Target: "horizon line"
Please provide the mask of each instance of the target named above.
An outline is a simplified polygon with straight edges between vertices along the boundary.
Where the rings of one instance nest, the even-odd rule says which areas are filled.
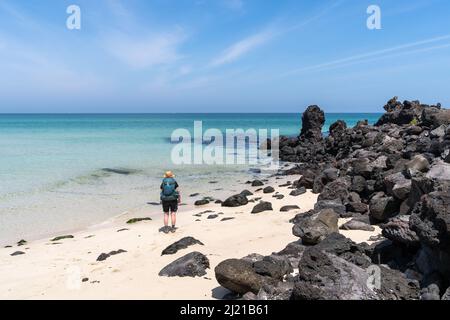
[[[215,114],[219,115],[224,114],[243,114],[247,115],[270,114],[301,114],[304,112],[176,112],[172,113],[162,112],[102,112],[95,113],[85,112],[23,112],[19,113],[7,112],[4,113],[0,112],[0,116],[5,115],[175,115],[208,114]],[[328,112],[324,111],[325,114],[382,114],[385,112]]]

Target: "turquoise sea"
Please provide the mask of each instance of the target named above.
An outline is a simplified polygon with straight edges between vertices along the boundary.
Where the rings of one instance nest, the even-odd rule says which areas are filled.
[[[296,136],[301,130],[301,114],[35,114],[0,114],[0,245],[23,238],[30,239],[53,233],[85,227],[117,215],[128,209],[141,206],[147,201],[157,201],[159,181],[163,171],[174,170],[186,194],[211,189],[210,181],[218,181],[223,184],[249,174],[250,166],[194,165],[173,165],[170,154],[175,144],[170,141],[171,134],[175,129],[183,128],[193,132],[194,121],[203,121],[203,130],[214,127],[225,133],[225,129],[279,129],[280,134]],[[358,120],[367,119],[373,124],[381,114],[326,114],[327,121],[323,131],[328,131],[329,125],[338,119],[345,120],[349,126],[355,125]],[[121,174],[101,170],[107,168],[128,170],[130,174]]]

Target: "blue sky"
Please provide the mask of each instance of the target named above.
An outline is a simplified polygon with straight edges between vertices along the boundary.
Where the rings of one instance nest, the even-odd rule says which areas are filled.
[[[309,104],[319,104],[328,112],[381,112],[384,102],[396,95],[403,99],[418,99],[426,103],[440,102],[445,106],[450,107],[450,2],[446,0],[326,0],[322,1],[292,0],[281,1],[257,0],[33,0],[23,1],[0,0],[0,112],[288,112],[300,112]],[[81,30],[67,30],[66,25],[66,8],[73,3],[81,8]],[[373,3],[381,8],[382,30],[370,30],[366,27],[367,7]]]

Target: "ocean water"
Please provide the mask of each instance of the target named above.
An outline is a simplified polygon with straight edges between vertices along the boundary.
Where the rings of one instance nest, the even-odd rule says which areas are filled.
[[[158,201],[159,195],[158,187],[163,171],[174,170],[185,194],[211,191],[238,179],[244,180],[252,175],[251,165],[174,165],[171,159],[171,152],[175,145],[169,140],[173,131],[182,127],[193,133],[194,121],[203,121],[203,131],[209,128],[217,128],[223,132],[227,129],[278,129],[282,135],[298,135],[301,127],[301,114],[122,114],[26,115],[0,114],[0,245],[23,238],[31,239],[50,234],[76,229],[111,218],[129,209],[143,206],[147,202]],[[324,132],[336,119],[345,120],[349,126],[355,125],[358,120],[366,119],[373,124],[381,114],[356,114],[327,114]],[[106,168],[127,170],[130,174],[121,174],[102,170]]]

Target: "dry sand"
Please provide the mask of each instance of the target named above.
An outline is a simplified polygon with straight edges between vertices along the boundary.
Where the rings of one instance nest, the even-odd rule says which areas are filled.
[[[295,197],[289,195],[291,189],[277,186],[295,178],[291,176],[280,179],[271,178],[266,184],[272,186],[286,198],[279,200],[274,199],[272,194],[265,194],[261,191],[255,192],[258,188],[247,185],[234,187],[251,190],[255,194],[248,199],[260,197],[264,200],[272,202],[274,211],[250,214],[255,203],[236,208],[223,208],[218,203],[197,207],[190,204],[180,207],[176,233],[164,234],[159,232],[162,222],[162,214],[154,215],[160,208],[150,206],[128,213],[97,226],[73,234],[74,238],[59,241],[55,243],[46,239],[32,242],[20,247],[0,248],[0,299],[211,299],[223,297],[228,291],[218,284],[214,276],[214,268],[220,262],[229,258],[240,258],[251,253],[267,255],[282,249],[290,242],[298,240],[292,233],[292,225],[288,222],[295,214],[307,211],[313,208],[318,196],[309,191],[305,194]],[[171,278],[158,276],[159,271],[165,266],[176,259],[192,251],[199,251],[209,258],[211,266],[206,276],[194,278]],[[204,246],[196,245],[180,251],[173,255],[161,256],[161,251],[174,242],[186,236],[191,236],[203,242]],[[368,242],[369,237],[380,233],[378,227],[375,232],[355,231],[342,231],[343,234],[356,242]],[[96,261],[99,254],[121,249],[128,251],[101,262]],[[129,225],[125,222],[130,218],[149,216],[154,216],[153,221],[145,221]],[[216,213],[221,213],[217,219],[207,219],[208,212],[200,218],[193,215],[210,209]],[[283,213],[278,210],[285,205],[298,205],[301,209]],[[22,251],[27,254],[16,256],[9,255],[16,251]],[[221,221],[224,217],[233,217],[233,220]],[[130,229],[119,232],[123,228]]]

